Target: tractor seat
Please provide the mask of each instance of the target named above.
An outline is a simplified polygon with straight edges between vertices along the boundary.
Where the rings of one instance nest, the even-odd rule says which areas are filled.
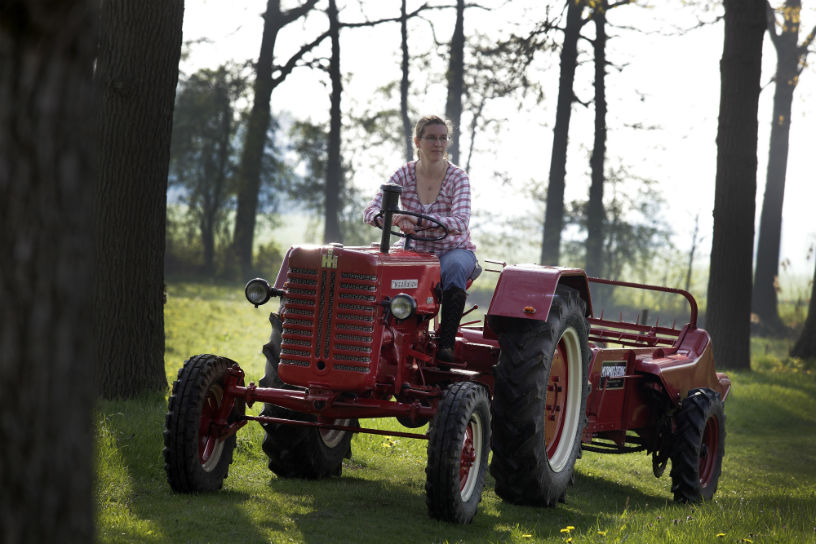
[[[483,270],[477,261],[475,268],[468,279],[466,283],[466,289],[469,289],[473,282],[480,276]]]

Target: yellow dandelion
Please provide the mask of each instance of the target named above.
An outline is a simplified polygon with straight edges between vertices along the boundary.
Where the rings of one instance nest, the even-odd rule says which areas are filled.
[[[598,530],[597,533],[600,536],[605,536],[607,535],[607,531],[604,531]]]
[[[726,534],[724,533],[719,533],[715,536],[718,538],[722,538],[726,536]]]

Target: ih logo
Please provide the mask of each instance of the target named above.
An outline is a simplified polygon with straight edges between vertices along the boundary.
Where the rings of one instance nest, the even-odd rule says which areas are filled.
[[[323,254],[322,257],[321,268],[328,268],[337,269],[338,257],[333,254],[333,248],[329,248],[326,254]]]

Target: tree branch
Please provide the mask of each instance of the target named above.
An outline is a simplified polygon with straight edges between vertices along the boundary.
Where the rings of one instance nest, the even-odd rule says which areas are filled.
[[[806,57],[811,51],[808,49],[813,42],[816,37],[816,27],[816,25],[807,36],[799,48],[799,53],[801,57]]]
[[[402,20],[402,16],[397,17],[388,18],[371,21],[365,20],[367,21],[347,23],[345,22],[340,23],[340,28],[356,28],[374,26],[378,24],[393,22],[399,22]],[[430,6],[426,3],[409,13],[406,13],[405,18],[410,19],[419,15],[422,11],[434,9],[446,9],[456,7],[454,6]]]
[[[292,71],[296,66],[298,61],[307,53],[313,49],[329,36],[329,31],[327,30],[316,38],[311,42],[305,45],[287,61],[285,65],[277,67],[279,74],[271,80],[273,88],[277,87]]]
[[[773,44],[775,48],[779,47],[780,34],[777,32],[776,23],[775,12],[774,8],[770,4],[770,2],[766,0],[765,5],[766,3],[767,30]]]
[[[318,0],[306,0],[302,5],[288,10],[281,13],[281,27],[285,26],[297,19],[303,16],[315,6]]]

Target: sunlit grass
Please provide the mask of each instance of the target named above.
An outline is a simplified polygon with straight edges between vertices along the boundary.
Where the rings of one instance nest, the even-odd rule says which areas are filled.
[[[373,435],[356,435],[352,442],[353,458],[344,461],[343,477],[317,481],[277,479],[266,467],[266,458],[261,449],[262,429],[255,423],[239,431],[235,459],[223,489],[216,494],[174,495],[166,482],[161,454],[166,394],[125,402],[101,402],[97,412],[97,505],[100,542],[132,543],[221,542],[406,542],[587,543],[726,542],[815,542],[816,534],[816,376],[789,367],[778,372],[754,359],[755,372],[730,372],[734,387],[726,405],[727,426],[726,453],[718,492],[710,503],[695,506],[677,505],[671,500],[669,466],[661,479],[653,477],[650,457],[645,454],[608,455],[586,452],[578,462],[576,483],[567,494],[567,503],[550,510],[506,504],[496,496],[489,475],[478,514],[470,526],[454,526],[428,518],[424,499],[426,443],[421,440]],[[269,336],[268,305],[257,310],[245,301],[240,284],[232,287],[192,284],[170,284],[166,309],[168,379],[172,381],[185,358],[200,353],[214,353],[238,360],[251,382],[261,378],[265,362],[260,349]],[[787,355],[783,343],[754,339],[754,352],[781,360]],[[406,430],[395,420],[362,420],[366,427]]]

